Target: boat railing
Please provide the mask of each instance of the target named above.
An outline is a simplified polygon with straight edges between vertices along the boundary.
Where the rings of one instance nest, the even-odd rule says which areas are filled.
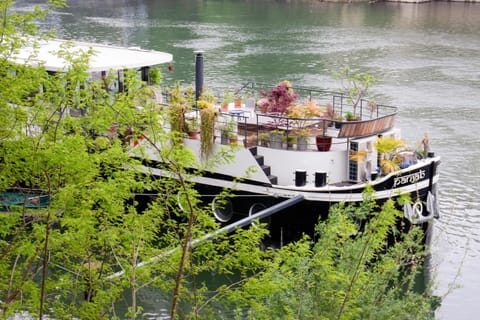
[[[333,108],[333,111],[335,115],[343,117],[343,119],[348,112],[354,113],[354,115],[363,120],[370,120],[391,115],[396,115],[398,111],[397,107],[380,104],[375,103],[366,99],[360,99],[356,106],[354,106],[349,96],[345,93],[328,90],[322,90],[296,86],[291,88],[299,95],[296,101],[311,100],[316,100],[319,106],[325,106],[330,103]],[[248,82],[234,93],[238,96],[245,96],[254,97],[258,99],[265,96],[261,92],[270,92],[268,91],[276,85],[258,82]]]
[[[334,136],[338,129],[334,129],[334,123],[331,119],[315,118],[302,119],[285,117],[277,114],[250,113],[241,115],[235,114],[231,114],[227,113],[221,113],[218,119],[218,126],[221,128],[220,135],[235,136],[239,136],[239,142],[243,142],[246,147],[259,146],[277,149],[283,149],[303,151],[317,151],[317,145],[315,141],[317,136]],[[333,141],[332,145],[341,144],[346,144],[346,140]],[[222,144],[229,144],[224,136],[221,137]],[[234,132],[224,132],[223,129],[228,127]],[[230,121],[235,121],[235,127],[229,126]]]
[[[261,83],[249,82],[235,93],[246,101],[240,108],[230,106],[229,111],[221,111],[220,104],[218,105],[219,111],[215,133],[215,141],[224,144],[230,144],[229,140],[238,139],[236,143],[242,143],[246,146],[263,146],[273,148],[289,148],[293,145],[297,146],[307,144],[306,148],[300,150],[316,150],[315,140],[316,136],[326,136],[336,138],[332,141],[333,145],[337,143],[345,143],[346,139],[380,134],[394,127],[397,108],[389,106],[371,103],[366,100],[361,100],[356,108],[358,118],[353,121],[345,118],[346,113],[354,108],[345,94],[332,91],[295,87],[294,91],[299,94],[299,99],[315,99],[320,107],[326,109],[326,104],[332,104],[335,116],[342,115],[342,118],[329,116],[308,118],[292,118],[280,113],[262,112],[256,105],[257,100],[264,97],[262,90],[266,91],[273,86]],[[199,119],[198,111],[194,107],[189,116]],[[277,138],[273,137],[276,132]]]
[[[297,100],[315,100],[319,106],[324,107],[328,105],[332,106],[334,118],[326,118],[292,119],[284,116],[269,113],[267,116],[273,119],[274,122],[283,122],[288,124],[292,124],[306,121],[318,126],[320,123],[325,132],[326,124],[333,125],[340,131],[335,136],[341,138],[349,138],[380,134],[390,129],[394,126],[396,116],[398,111],[398,107],[389,106],[372,102],[362,98],[355,107],[348,95],[344,93],[326,90],[322,90],[300,87],[291,87],[299,96]],[[264,97],[264,92],[268,92],[275,85],[255,82],[249,82],[236,91],[237,95],[252,97],[258,99]],[[354,115],[355,119],[346,119],[346,115],[350,113]],[[257,125],[262,125],[259,121]]]
[[[388,115],[371,119],[356,121],[349,121],[341,122],[340,129],[337,136],[339,138],[348,138],[369,136],[374,135],[378,135],[394,127],[395,121],[396,113]]]

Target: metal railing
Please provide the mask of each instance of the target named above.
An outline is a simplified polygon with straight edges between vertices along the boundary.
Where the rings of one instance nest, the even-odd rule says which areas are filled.
[[[347,112],[353,112],[354,107],[350,97],[347,94],[340,92],[328,90],[322,90],[295,86],[290,88],[299,95],[296,101],[303,101],[304,99],[315,100],[317,101],[318,105],[326,105],[327,103],[331,103],[335,114],[344,117]],[[363,119],[373,119],[398,113],[398,107],[390,106],[380,104],[372,103],[366,99],[360,99],[356,107],[355,114]],[[254,82],[252,81],[245,84],[234,93],[237,95],[241,95],[252,96],[258,98],[264,97],[261,92],[263,91],[268,93],[275,85],[259,82]]]
[[[350,99],[346,94],[334,91],[320,90],[302,87],[291,87],[298,96],[297,101],[301,102],[306,99],[310,101],[315,100],[318,106],[325,108],[329,104],[330,114],[326,117],[300,118],[292,118],[280,113],[261,113],[257,106],[252,107],[221,112],[216,124],[215,139],[216,143],[229,144],[228,139],[238,137],[238,143],[242,143],[246,146],[257,145],[276,148],[290,148],[293,143],[299,145],[298,141],[306,136],[311,137],[322,135],[338,138],[351,138],[379,134],[393,127],[397,111],[396,107],[370,103],[365,99],[361,99],[355,108],[356,114],[359,118],[354,121],[348,121],[344,116],[349,112],[354,112],[354,107]],[[233,93],[237,96],[257,100],[264,97],[275,85],[256,82],[249,82]],[[269,136],[272,131],[277,131],[281,134],[279,143],[273,143]],[[314,143],[307,143],[307,150],[315,150]],[[198,118],[198,110],[194,108],[191,111],[195,118]]]

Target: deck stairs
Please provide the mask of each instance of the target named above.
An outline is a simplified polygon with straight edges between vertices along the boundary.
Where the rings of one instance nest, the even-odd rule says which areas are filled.
[[[257,147],[251,147],[249,149],[252,154],[257,162],[260,166],[264,173],[265,173],[271,184],[278,184],[278,177],[274,175],[271,174],[271,167],[267,165],[265,165],[264,160],[264,156],[258,154],[257,149]]]

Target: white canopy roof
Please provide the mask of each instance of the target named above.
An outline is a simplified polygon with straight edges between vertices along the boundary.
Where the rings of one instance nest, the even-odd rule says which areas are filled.
[[[145,50],[138,48],[127,48],[89,43],[79,42],[71,42],[74,46],[68,49],[71,53],[81,50],[86,53],[91,48],[95,54],[90,57],[90,65],[88,71],[93,72],[105,71],[112,70],[131,69],[162,64],[171,62],[174,58],[171,54],[159,51]],[[14,61],[18,63],[25,63],[32,66],[43,65],[49,71],[63,71],[67,65],[63,58],[58,57],[57,53],[67,41],[55,39],[55,40],[41,41],[38,53],[34,56],[34,49],[30,47],[23,48],[19,54],[14,57]]]

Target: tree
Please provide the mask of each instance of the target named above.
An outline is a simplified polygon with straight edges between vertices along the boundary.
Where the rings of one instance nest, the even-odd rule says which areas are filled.
[[[228,151],[213,155],[204,163],[198,163],[190,152],[164,128],[169,119],[168,113],[149,99],[149,89],[132,71],[125,74],[127,90],[112,97],[104,88],[104,81],[90,81],[86,70],[91,52],[76,52],[67,44],[59,53],[68,61],[69,67],[65,73],[48,74],[44,69],[12,64],[7,58],[22,46],[35,44],[34,39],[21,36],[37,34],[33,20],[44,15],[36,11],[25,16],[7,15],[11,2],[3,1],[4,21],[0,46],[0,96],[0,191],[15,191],[26,196],[21,204],[8,207],[9,212],[0,216],[0,313],[5,319],[14,313],[26,312],[41,319],[51,313],[57,319],[99,319],[125,317],[135,319],[143,311],[136,294],[145,287],[155,287],[171,294],[171,318],[209,318],[222,315],[217,304],[249,308],[252,312],[251,317],[263,317],[261,312],[272,306],[272,315],[308,318],[320,314],[340,316],[376,315],[375,306],[385,306],[387,311],[399,307],[404,291],[393,290],[385,279],[395,279],[404,269],[395,269],[393,262],[415,261],[408,250],[419,253],[412,243],[394,246],[401,256],[388,249],[386,258],[379,259],[379,252],[386,251],[384,240],[393,220],[393,209],[387,206],[372,227],[361,233],[353,219],[352,209],[333,211],[330,220],[319,227],[320,239],[314,246],[306,240],[278,250],[261,250],[260,243],[267,231],[260,225],[200,242],[194,241],[220,229],[210,210],[210,198],[202,197],[193,187],[190,177],[232,158]],[[160,178],[141,168],[152,152],[162,160],[173,177]],[[200,279],[206,272],[236,279],[216,286]],[[117,315],[115,305],[127,290],[131,293],[127,315]],[[355,212],[367,215],[373,207],[371,200]],[[46,198],[49,206],[29,206]],[[359,296],[359,288],[368,287],[369,295]],[[374,291],[373,281],[378,281],[376,287],[384,290]],[[217,196],[227,198],[230,194],[226,192]],[[384,277],[376,279],[379,269]],[[378,294],[388,292],[387,299]],[[192,174],[190,168],[199,168]]]
[[[34,38],[23,39],[14,29],[4,29],[4,43],[0,85],[2,120],[0,131],[0,187],[2,191],[15,191],[28,199],[33,193],[48,199],[48,206],[33,210],[25,204],[9,208],[9,213],[0,216],[0,311],[5,318],[16,312],[27,312],[40,318],[51,312],[58,318],[115,318],[115,305],[127,287],[131,293],[127,317],[135,319],[142,310],[136,299],[139,290],[147,286],[154,286],[172,294],[172,318],[177,318],[179,302],[191,303],[193,315],[205,309],[209,299],[203,299],[200,294],[205,286],[195,276],[202,272],[232,273],[234,269],[254,270],[264,257],[257,244],[265,233],[263,229],[239,231],[235,237],[223,237],[192,247],[192,240],[219,228],[211,212],[208,199],[202,199],[189,182],[187,168],[198,168],[198,174],[208,166],[231,159],[231,155],[224,153],[211,157],[205,167],[194,159],[192,153],[181,144],[171,144],[172,138],[163,125],[168,119],[167,113],[148,99],[151,90],[137,78],[134,70],[125,74],[127,90],[112,97],[104,88],[104,81],[91,81],[86,71],[91,52],[75,52],[68,43],[58,52],[67,62],[67,72],[48,74],[44,69],[12,64],[7,58],[23,45],[35,46]],[[154,152],[169,168],[177,179],[159,178],[138,169],[150,152]],[[180,208],[178,202],[180,198],[188,204]],[[32,22],[38,16],[35,10],[31,15]],[[30,35],[37,35],[32,23]],[[26,20],[13,15],[26,26]],[[16,47],[14,39],[22,39]],[[5,2],[5,12],[11,3]],[[4,15],[7,22],[12,15]],[[140,199],[139,194],[150,194]]]
[[[357,115],[356,110],[359,105],[364,98],[368,97],[369,93],[369,89],[378,82],[378,78],[368,73],[364,72],[358,72],[356,73],[351,70],[350,66],[347,65],[339,71],[335,73],[335,78],[341,80],[342,86],[342,91],[346,92],[348,98],[348,102],[352,104],[353,110],[353,116],[356,117]],[[374,104],[370,103],[368,108],[373,109]]]
[[[239,318],[258,319],[421,319],[433,318],[433,311],[438,302],[427,286],[424,292],[416,291],[414,287],[416,279],[422,271],[422,264],[426,249],[422,242],[424,235],[420,227],[413,227],[406,233],[398,232],[396,225],[402,214],[395,207],[393,201],[388,201],[379,209],[375,203],[373,194],[369,190],[365,195],[363,203],[356,207],[339,205],[331,209],[327,220],[319,223],[317,227],[318,239],[314,244],[306,238],[299,242],[290,244],[275,253],[271,264],[263,272],[245,282],[242,292],[232,292],[233,309],[241,310]],[[369,217],[367,223],[358,217]]]

